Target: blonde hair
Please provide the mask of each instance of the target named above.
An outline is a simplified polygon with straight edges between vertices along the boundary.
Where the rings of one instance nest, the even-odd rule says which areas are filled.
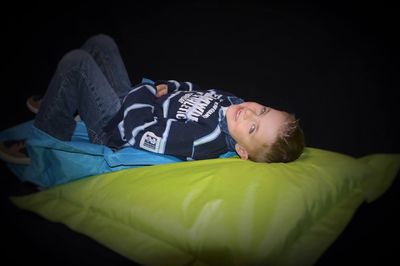
[[[305,141],[304,134],[300,126],[299,121],[294,115],[288,113],[286,121],[282,126],[279,135],[274,143],[269,145],[266,143],[259,148],[256,156],[253,158],[249,156],[250,159],[257,162],[265,162],[269,163],[276,162],[290,162],[295,160],[299,158],[303,151],[305,146]]]

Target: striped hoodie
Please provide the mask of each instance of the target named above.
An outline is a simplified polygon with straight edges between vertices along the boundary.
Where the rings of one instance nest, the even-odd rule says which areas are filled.
[[[180,82],[173,80],[167,81],[158,81],[154,83],[141,83],[131,89],[123,100],[121,108],[105,128],[110,136],[108,146],[118,148],[129,146],[157,153],[175,156],[183,160],[194,160],[216,158],[225,153],[234,150],[235,142],[228,132],[225,114],[228,106],[244,101],[227,92],[215,89],[203,90],[191,82]],[[169,93],[160,97],[155,97],[157,84],[167,84]]]

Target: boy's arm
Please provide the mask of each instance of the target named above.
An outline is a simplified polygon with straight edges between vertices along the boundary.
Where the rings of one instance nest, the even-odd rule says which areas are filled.
[[[197,84],[190,82],[179,82],[175,80],[160,80],[155,82],[155,86],[157,89],[156,97],[160,97],[168,93],[172,93],[176,91],[204,91],[204,89],[200,88]],[[229,92],[218,89],[211,89],[214,91],[220,94],[222,94],[228,96],[235,96],[235,95]]]
[[[179,82],[175,80],[160,80],[155,82],[155,85],[157,89],[157,93],[156,96],[159,97],[168,93],[171,93],[177,91],[193,91],[191,90],[197,91],[202,89],[198,86],[198,85],[191,82]]]
[[[206,136],[212,133],[208,128],[198,123],[191,122],[183,123],[173,119],[169,119],[163,122],[157,123],[148,127],[139,133],[136,138],[135,147],[162,154],[172,155],[180,158],[184,160],[193,159],[202,159],[215,158],[226,152],[225,145],[221,145],[220,140],[214,140],[210,142],[204,141],[205,137]],[[223,138],[222,143],[225,143]]]

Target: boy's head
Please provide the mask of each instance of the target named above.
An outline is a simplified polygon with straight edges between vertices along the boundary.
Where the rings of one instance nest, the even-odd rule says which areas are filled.
[[[304,148],[304,136],[298,122],[293,115],[286,112],[281,111],[253,102],[246,102],[229,106],[226,112],[226,117],[229,131],[231,135],[236,142],[235,148],[238,155],[243,159],[248,159],[259,162],[289,162],[297,159],[301,154]]]

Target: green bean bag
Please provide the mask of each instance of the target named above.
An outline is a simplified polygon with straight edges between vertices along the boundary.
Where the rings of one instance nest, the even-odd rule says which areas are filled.
[[[357,159],[343,154],[315,148],[307,148],[298,161],[285,164],[281,163],[263,164],[233,158],[175,163],[121,170],[85,178],[25,196],[13,197],[11,201],[19,207],[36,213],[52,221],[63,223],[73,230],[86,235],[122,255],[138,263],[147,265],[312,265],[341,233],[361,203],[374,201],[389,188],[400,168],[400,154],[373,154]]]

